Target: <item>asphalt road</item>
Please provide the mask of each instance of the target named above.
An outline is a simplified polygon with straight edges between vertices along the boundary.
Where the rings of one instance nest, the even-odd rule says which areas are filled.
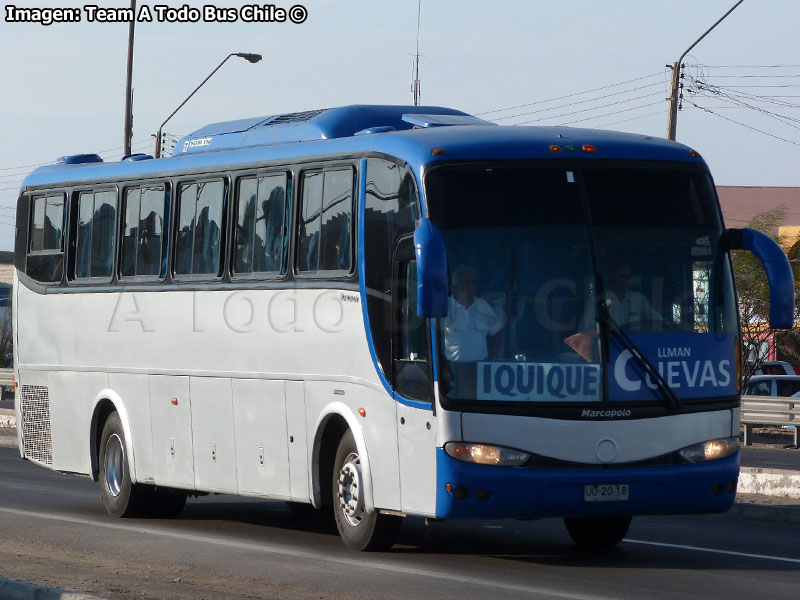
[[[741,452],[741,466],[746,467],[757,467],[775,469],[782,469],[800,471],[800,449],[786,448],[742,447]]]
[[[407,519],[398,544],[389,553],[363,554],[347,551],[329,526],[293,516],[282,503],[223,496],[190,499],[182,516],[173,520],[112,519],[105,514],[96,484],[85,478],[54,473],[21,460],[14,449],[0,448],[0,576],[93,593],[108,598],[459,598],[715,598],[719,597],[786,598],[795,595],[800,581],[800,525],[746,520],[730,516],[646,517],[635,519],[627,539],[617,548],[600,552],[576,550],[559,520],[446,522],[426,524],[420,519]]]

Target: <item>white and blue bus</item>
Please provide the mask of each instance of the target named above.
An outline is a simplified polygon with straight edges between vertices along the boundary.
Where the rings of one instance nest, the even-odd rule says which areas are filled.
[[[633,515],[723,512],[734,502],[739,466],[741,340],[729,249],[748,248],[763,260],[771,287],[772,327],[792,327],[793,282],[786,256],[772,240],[752,230],[726,230],[708,167],[696,152],[677,143],[636,135],[557,127],[499,127],[451,108],[406,106],[350,106],[208,125],[180,141],[168,159],[137,155],[109,165],[93,154],[68,156],[27,176],[18,198],[13,315],[17,416],[20,456],[57,471],[87,475],[98,481],[106,510],[116,516],[177,515],[190,494],[225,493],[284,500],[294,508],[332,511],[345,544],[356,549],[387,548],[406,514],[433,519],[562,517],[573,540],[587,546],[613,545],[623,539]]]

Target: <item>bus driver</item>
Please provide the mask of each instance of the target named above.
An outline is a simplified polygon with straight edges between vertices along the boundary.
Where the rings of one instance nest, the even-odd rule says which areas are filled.
[[[492,355],[496,354],[500,340],[498,334],[502,328],[502,324],[491,305],[483,299],[476,297],[477,285],[477,277],[475,271],[467,265],[461,265],[452,273],[452,295],[449,299],[447,316],[444,325],[444,340],[446,359],[452,362],[475,362],[487,359],[490,354],[487,338],[492,335]]]

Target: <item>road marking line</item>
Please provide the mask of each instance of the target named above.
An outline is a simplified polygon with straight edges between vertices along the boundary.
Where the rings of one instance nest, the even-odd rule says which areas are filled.
[[[118,523],[108,523],[64,515],[50,514],[0,507],[0,513],[4,513],[82,525],[87,525],[116,530],[164,536],[187,541],[215,544],[243,550],[263,552],[345,565],[362,569],[367,568],[414,576],[420,576],[456,582],[461,584],[474,585],[570,600],[609,600],[594,594],[571,593],[549,588],[501,583],[457,573],[451,573],[429,569],[407,567],[396,565],[383,561],[370,560],[367,554],[363,559],[352,559],[344,557],[332,557],[316,552],[302,550],[265,543],[249,543],[208,536],[176,532],[163,528],[148,526],[135,526]]]
[[[646,541],[642,540],[624,539],[623,542],[644,545],[656,546],[674,549],[690,550],[700,552],[711,553],[759,559],[786,562],[800,564],[800,559],[767,555],[739,552],[685,545]]]

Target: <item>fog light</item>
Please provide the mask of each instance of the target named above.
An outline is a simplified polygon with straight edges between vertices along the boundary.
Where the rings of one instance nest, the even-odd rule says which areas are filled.
[[[728,485],[727,491],[729,494],[735,492],[737,488],[737,480],[731,480],[729,484]]]
[[[462,500],[466,498],[468,494],[468,492],[467,488],[463,487],[457,487],[454,492],[454,497],[459,500]]]
[[[712,486],[711,491],[712,495],[716,496],[720,494],[723,486],[720,484],[716,484]]]
[[[476,493],[476,500],[481,501],[482,501],[486,500],[488,496],[488,492],[484,490],[477,490]]]

